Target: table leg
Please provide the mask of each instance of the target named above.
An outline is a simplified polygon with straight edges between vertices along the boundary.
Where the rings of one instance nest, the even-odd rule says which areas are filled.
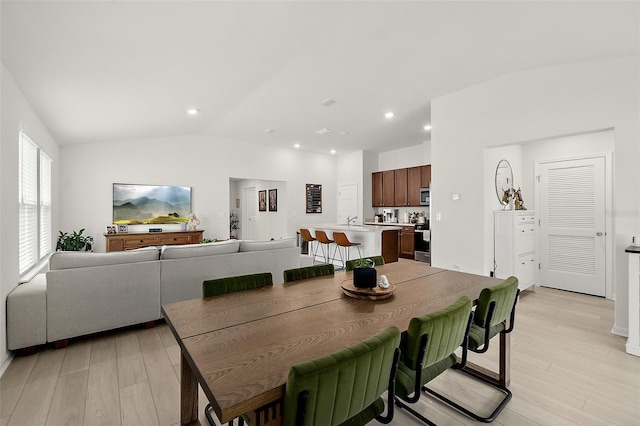
[[[180,381],[181,390],[180,424],[183,425],[197,424],[198,416],[198,384],[196,378],[182,352],[181,355],[181,383]]]

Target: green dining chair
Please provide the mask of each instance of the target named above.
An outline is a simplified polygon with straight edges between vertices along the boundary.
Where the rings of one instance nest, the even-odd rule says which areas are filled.
[[[233,292],[254,289],[273,285],[273,282],[271,273],[259,273],[248,275],[229,277],[211,280],[207,280],[203,282],[203,297],[210,297]]]
[[[367,258],[347,260],[345,268],[346,271],[351,271],[354,269],[355,265],[356,262],[363,259],[371,259],[374,263],[375,267],[376,266],[384,265],[385,263],[383,256],[372,256]]]
[[[395,391],[395,404],[428,425],[435,425],[423,415],[407,404],[413,404],[419,401],[422,391],[426,391],[425,384],[429,382],[450,368],[462,368],[466,363],[468,334],[473,316],[471,298],[463,296],[453,304],[443,309],[424,316],[413,318],[410,322],[405,341],[401,347],[402,355],[398,368]],[[455,350],[462,345],[463,349],[461,361],[458,363]]]
[[[515,320],[515,309],[519,295],[518,280],[513,275],[500,284],[482,290],[476,307],[473,321],[469,332],[468,349],[476,353],[485,353],[489,348],[489,341],[498,334],[513,332]],[[506,387],[496,383],[473,371],[462,368],[460,371],[485,383],[502,392],[504,396],[489,416],[482,416],[474,412],[441,394],[427,388],[426,391],[478,421],[489,423],[495,420],[508,403],[512,397],[511,391]]]
[[[209,280],[203,281],[203,297],[210,297],[240,291],[260,288],[273,285],[272,274],[270,273],[253,274]],[[215,425],[211,412],[213,406],[209,403],[204,410],[205,415],[211,426]],[[239,416],[238,421],[240,426],[244,425],[244,418]],[[228,426],[233,426],[235,421],[231,420]]]
[[[291,367],[285,389],[283,409],[283,425],[296,426],[315,426],[364,425],[374,419],[386,424],[392,421],[394,412],[393,398],[395,386],[395,375],[400,352],[399,348],[400,334],[396,327],[390,327],[368,339],[349,348],[309,361],[300,363]],[[387,414],[383,416],[385,405],[381,395],[388,390]]]
[[[335,269],[333,264],[322,264],[318,265],[310,266],[285,270],[283,273],[284,281],[285,283],[290,282],[312,278],[323,276],[334,275]]]

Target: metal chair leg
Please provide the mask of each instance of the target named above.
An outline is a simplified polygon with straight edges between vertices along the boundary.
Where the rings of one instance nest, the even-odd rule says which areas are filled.
[[[502,392],[504,396],[496,407],[489,416],[483,417],[475,413],[437,392],[424,386],[422,388],[423,391],[428,393],[448,404],[472,418],[480,422],[489,423],[493,422],[506,406],[512,397],[511,391],[505,387],[493,383],[483,379],[482,377],[476,375],[472,372],[463,368],[457,370],[486,383],[496,389]]]
[[[213,410],[212,405],[209,403],[205,408],[204,410],[205,416],[210,426],[214,426],[216,425],[210,412]],[[238,420],[238,425],[240,426],[244,426],[244,421],[243,417],[239,417]],[[228,424],[228,426],[234,426],[234,420],[231,420]]]

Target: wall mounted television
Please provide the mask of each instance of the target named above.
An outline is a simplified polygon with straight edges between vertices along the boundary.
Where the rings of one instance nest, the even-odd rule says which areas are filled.
[[[132,184],[113,183],[113,223],[130,225],[145,224],[165,224],[186,223],[191,210],[191,187]]]

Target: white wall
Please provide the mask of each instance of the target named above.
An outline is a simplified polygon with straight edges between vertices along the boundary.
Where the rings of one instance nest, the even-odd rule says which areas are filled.
[[[276,232],[294,236],[302,223],[335,221],[336,159],[332,156],[212,138],[207,135],[94,144],[65,145],[61,147],[60,198],[61,211],[60,228],[67,231],[83,228],[96,239],[95,251],[105,251],[104,226],[112,222],[112,184],[116,182],[192,186],[192,208],[201,222],[200,226],[206,238],[227,239],[229,235],[230,178],[286,182],[286,191],[278,191],[278,216],[285,218],[287,228]],[[323,185],[323,214],[304,215],[305,183],[318,183]],[[77,173],[81,164],[82,174]],[[260,214],[276,214],[270,212]]]
[[[487,275],[486,256],[481,255],[486,249],[484,228],[496,202],[487,202],[488,171],[482,158],[486,148],[582,133],[613,127],[615,134],[614,196],[614,285],[618,288],[614,332],[625,333],[627,326],[627,266],[624,251],[632,234],[638,232],[640,204],[640,151],[639,64],[638,56],[524,71],[507,75],[434,100],[432,104],[432,180],[438,184],[432,187],[432,216],[441,212],[441,221],[432,221],[433,250],[432,261],[434,266],[449,268],[458,263],[464,271]],[[463,192],[463,198],[456,203],[447,196],[454,192]]]
[[[410,147],[397,149],[380,153],[378,156],[378,171],[390,170],[395,169],[418,166],[430,163],[423,160],[426,151],[427,151],[423,145],[416,145]]]
[[[55,203],[58,197],[58,186],[59,154],[57,145],[8,72],[2,64],[0,79],[1,83],[1,104],[0,177],[1,188],[0,201],[0,289],[2,300],[0,307],[0,372],[9,358],[6,348],[6,297],[18,284],[19,280],[18,265],[18,226],[17,222],[18,204],[18,169],[19,157],[18,153],[20,128],[23,128],[30,138],[44,150],[52,158],[52,195],[54,202],[52,213],[52,226],[54,231],[52,249],[55,247],[56,230],[58,225],[58,210]]]

